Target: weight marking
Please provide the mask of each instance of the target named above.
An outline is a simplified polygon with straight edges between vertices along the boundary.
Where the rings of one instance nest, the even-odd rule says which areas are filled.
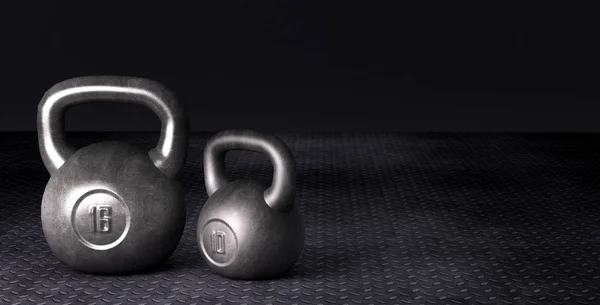
[[[206,223],[203,227],[198,228],[199,240],[200,249],[206,259],[216,266],[224,267],[234,262],[238,252],[238,243],[236,234],[228,224],[219,219],[212,219]]]
[[[131,220],[129,209],[121,197],[112,191],[104,189],[95,189],[88,192],[79,197],[73,208],[71,219],[71,224],[75,234],[81,243],[90,248],[96,250],[108,250],[113,248],[122,242],[125,238],[130,228]]]
[[[212,245],[212,252],[214,253],[221,254],[225,254],[225,246],[226,242],[225,238],[226,236],[224,232],[220,231],[212,231],[211,237]]]
[[[97,233],[110,233],[111,229],[112,211],[112,207],[107,205],[100,205],[96,206],[91,206],[89,215],[90,214],[92,226],[92,232]]]

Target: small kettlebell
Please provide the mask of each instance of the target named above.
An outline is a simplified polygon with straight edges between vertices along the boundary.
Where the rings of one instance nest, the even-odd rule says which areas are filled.
[[[304,227],[300,212],[295,202],[296,190],[296,164],[289,149],[278,137],[249,130],[231,130],[218,133],[209,140],[204,151],[204,169],[206,190],[209,197],[202,209],[197,224],[197,235],[200,252],[212,271],[223,276],[235,279],[264,279],[281,275],[293,266],[299,257],[304,246]],[[273,164],[273,174],[272,185],[267,188],[258,181],[245,179],[229,182],[225,174],[225,153],[230,150],[245,150],[266,153]]]
[[[38,107],[37,123],[40,154],[44,164],[51,175],[44,192],[41,207],[42,228],[50,249],[58,259],[71,268],[88,273],[105,274],[133,273],[161,264],[168,259],[178,245],[184,229],[186,213],[185,206],[178,177],[186,158],[188,141],[188,121],[181,106],[171,92],[159,83],[146,79],[116,76],[88,76],[66,80],[55,85],[46,92]],[[77,150],[67,143],[63,121],[65,111],[72,106],[93,101],[110,101],[140,104],[153,110],[161,119],[162,129],[157,146],[149,151],[124,142],[110,141],[96,143]]]

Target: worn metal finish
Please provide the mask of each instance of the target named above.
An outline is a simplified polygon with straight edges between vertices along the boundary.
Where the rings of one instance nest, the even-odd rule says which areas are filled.
[[[204,153],[205,185],[209,198],[201,210],[197,225],[198,246],[203,257],[213,271],[227,277],[239,279],[258,279],[269,278],[281,275],[293,266],[299,257],[304,246],[304,227],[300,211],[295,203],[296,187],[296,165],[292,153],[283,141],[274,136],[250,130],[231,130],[218,133],[208,141]],[[229,182],[225,174],[225,153],[230,150],[245,150],[266,153],[270,158],[274,168],[272,184],[268,189],[256,180],[242,179]]]
[[[147,79],[117,76],[90,76],[66,80],[57,84],[47,91],[39,104],[37,118],[39,151],[44,164],[51,175],[43,196],[41,210],[42,227],[47,241],[54,255],[67,265],[77,270],[92,273],[112,274],[137,272],[163,263],[175,250],[182,236],[186,215],[183,197],[178,179],[186,158],[188,141],[188,120],[182,107],[171,92],[161,84]],[[77,149],[67,143],[64,128],[64,113],[69,107],[94,101],[109,101],[141,104],[153,110],[160,118],[162,125],[161,135],[157,146],[149,151],[123,142],[105,141]]]

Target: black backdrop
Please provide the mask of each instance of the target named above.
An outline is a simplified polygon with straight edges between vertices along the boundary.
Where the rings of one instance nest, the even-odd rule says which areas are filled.
[[[115,74],[147,77],[162,82],[176,92],[189,111],[193,131],[211,131],[228,128],[250,128],[286,131],[386,130],[399,131],[600,131],[598,95],[598,27],[592,7],[511,6],[499,7],[449,4],[381,3],[355,1],[202,1],[38,1],[13,1],[2,8],[2,91],[0,117],[0,130],[35,130],[36,106],[44,91],[58,81],[75,76],[95,74]],[[67,116],[67,129],[72,130],[156,130],[159,122],[150,111],[137,106],[94,104],[71,109]]]

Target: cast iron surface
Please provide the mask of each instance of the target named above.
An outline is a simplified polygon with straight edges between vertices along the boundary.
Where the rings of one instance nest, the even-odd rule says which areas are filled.
[[[186,207],[178,179],[185,163],[188,141],[187,118],[182,106],[166,87],[153,81],[139,78],[118,76],[88,76],[70,79],[56,84],[46,92],[38,106],[37,120],[39,153],[46,168],[51,175],[41,201],[41,220],[45,238],[54,255],[67,265],[76,270],[99,274],[114,274],[139,272],[162,263],[167,260],[176,248],[184,229]],[[137,103],[151,109],[160,119],[162,128],[157,146],[151,149],[140,148],[124,141],[103,141],[80,148],[75,148],[67,141],[64,129],[64,114],[70,108],[82,103],[105,102]]]
[[[94,276],[76,272],[62,265],[51,253],[43,237],[40,219],[40,201],[48,175],[39,157],[36,134],[6,134],[0,134],[0,303],[15,304],[407,304],[600,304],[600,178],[600,135],[435,134],[278,134],[289,146],[296,158],[298,175],[297,201],[306,225],[306,245],[302,256],[286,278],[265,281],[235,281],[213,274],[199,254],[195,231],[199,212],[207,197],[203,183],[202,153],[210,134],[193,134],[182,179],[188,214],[184,235],[178,248],[163,267],[143,274],[124,276]],[[272,177],[270,161],[262,154],[230,152],[226,162],[229,178],[253,177],[268,185]],[[127,135],[91,135],[69,134],[70,142],[78,147],[102,140],[121,140],[151,149],[156,142],[157,134]]]
[[[296,203],[296,165],[293,154],[284,142],[272,134],[253,130],[226,130],[215,135],[209,140],[204,149],[204,167],[205,187],[209,197],[201,210],[197,225],[198,244],[202,255],[213,271],[221,275],[236,279],[267,279],[277,277],[289,270],[298,259],[304,245],[305,229],[300,211]],[[231,180],[227,178],[225,165],[226,153],[233,150],[243,150],[265,154],[271,162],[273,169],[272,183],[265,185],[254,179]]]

